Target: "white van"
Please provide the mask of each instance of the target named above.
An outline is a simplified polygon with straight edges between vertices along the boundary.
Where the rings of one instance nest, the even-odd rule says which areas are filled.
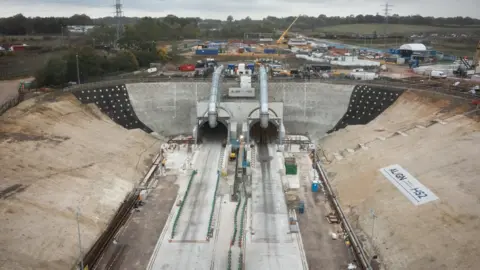
[[[447,75],[442,71],[438,71],[432,70],[430,76],[433,78],[447,78]]]

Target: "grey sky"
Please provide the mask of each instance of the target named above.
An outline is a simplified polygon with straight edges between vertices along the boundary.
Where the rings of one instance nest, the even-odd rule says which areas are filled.
[[[236,18],[243,18],[249,16],[254,19],[265,17],[269,15],[280,17],[291,16],[302,14],[313,16],[324,14],[328,16],[346,16],[350,15],[383,13],[382,8],[386,1],[380,0],[219,0],[123,0],[125,16],[134,17],[150,16],[159,17],[171,14],[182,16],[223,19],[230,15]],[[27,16],[70,16],[74,14],[84,13],[92,17],[103,17],[113,15],[115,0],[0,0],[0,17],[10,16],[18,13],[22,13]],[[402,15],[412,15],[419,14],[425,16],[447,17],[466,16],[480,18],[480,5],[477,0],[392,0],[388,2],[393,5],[390,12]]]

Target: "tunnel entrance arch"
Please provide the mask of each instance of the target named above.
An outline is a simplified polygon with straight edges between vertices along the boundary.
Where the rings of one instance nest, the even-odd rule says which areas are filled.
[[[217,106],[217,109],[226,112],[228,116],[226,117],[224,116],[222,117],[217,114],[216,118],[217,120],[217,125],[215,128],[211,128],[209,124],[208,116],[208,108],[204,113],[197,116],[197,123],[194,130],[194,135],[196,139],[196,143],[201,143],[207,141],[229,141],[230,137],[230,120],[234,114],[230,110],[221,106]]]
[[[264,129],[260,127],[260,117],[251,117],[255,112],[259,112],[260,107],[257,107],[250,112],[248,116],[248,135],[249,140],[254,142],[263,144],[274,143],[278,141],[280,134],[280,126],[281,120],[276,112],[272,108],[268,108],[269,112],[269,116],[268,127]]]
[[[269,124],[267,128],[263,129],[260,125],[260,120],[258,119],[254,119],[256,120],[251,120],[249,126],[249,136],[250,140],[258,144],[262,144],[277,143],[280,134],[279,125],[276,121],[272,120],[269,120]]]
[[[229,139],[229,123],[228,119],[217,118],[217,125],[215,128],[211,128],[209,124],[208,119],[202,119],[198,121],[197,138],[197,143],[214,142],[222,142]]]

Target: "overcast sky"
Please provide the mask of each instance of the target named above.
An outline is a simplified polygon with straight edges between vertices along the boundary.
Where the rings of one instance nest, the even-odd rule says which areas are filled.
[[[255,20],[270,15],[279,17],[292,16],[300,14],[315,16],[322,14],[329,16],[347,16],[351,14],[370,14],[383,13],[385,1],[381,0],[122,0],[123,4],[124,15],[130,17],[140,17],[145,16],[160,17],[171,14],[181,17],[187,16],[191,17],[212,18],[225,20],[229,14],[236,19],[244,18],[248,15]],[[113,4],[116,0],[0,0],[0,17],[6,17],[20,13],[26,16],[69,16],[83,13],[95,18],[99,17],[112,16],[114,12]],[[468,16],[480,19],[480,0],[392,0],[388,2],[393,5],[390,14],[411,15],[419,14],[425,16],[447,17],[462,16]]]

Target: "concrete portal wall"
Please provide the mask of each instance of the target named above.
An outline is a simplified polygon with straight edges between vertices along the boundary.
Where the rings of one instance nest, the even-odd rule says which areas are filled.
[[[308,133],[313,139],[321,137],[328,131],[334,127],[343,116],[348,107],[350,98],[354,85],[338,85],[319,83],[273,83],[269,82],[269,102],[283,102],[284,112],[284,124],[287,133]]]
[[[232,119],[233,121],[242,122],[246,121],[250,112],[259,107],[259,101],[239,101],[233,102],[221,102],[220,106],[233,113]],[[269,109],[272,109],[281,119],[283,116],[283,112],[284,110],[282,102],[273,102],[269,103]],[[200,117],[205,113],[208,107],[208,101],[202,101],[197,103],[197,116]],[[219,110],[219,117],[229,117],[228,113],[223,110]],[[259,118],[259,110],[257,110],[251,114],[251,118]],[[274,113],[270,112],[270,117],[275,117]]]
[[[191,133],[193,124],[195,126],[196,116],[196,105],[197,101],[207,100],[210,94],[211,82],[199,83],[186,83],[177,82],[173,83],[139,83],[126,85],[131,103],[138,117],[143,123],[154,131],[164,136],[171,136],[181,134],[187,134]],[[227,95],[228,88],[237,85],[234,83],[220,83],[222,96]]]
[[[275,83],[269,82],[269,102],[278,115],[284,119],[285,128],[287,133],[309,133],[312,138],[318,138],[324,135],[337,124],[347,110],[354,85],[336,85],[320,83]],[[181,134],[189,134],[196,122],[196,117],[205,111],[210,91],[211,83],[186,83],[139,83],[126,85],[131,103],[138,117],[143,123],[154,131],[164,136],[171,136]],[[246,101],[239,100],[234,102],[225,102],[220,104],[236,112],[232,120],[240,123],[246,120],[248,113],[258,104],[258,100]],[[222,101],[227,96],[229,87],[235,87],[237,83],[221,83]],[[220,111],[220,116],[227,116],[225,112]]]

